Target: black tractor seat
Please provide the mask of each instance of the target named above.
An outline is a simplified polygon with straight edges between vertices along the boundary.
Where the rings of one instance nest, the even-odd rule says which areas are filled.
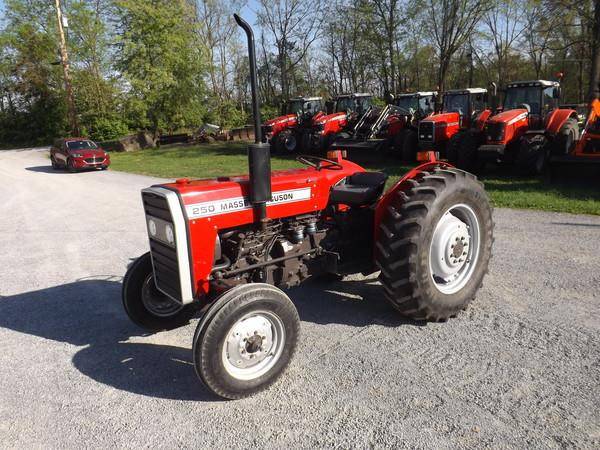
[[[341,184],[335,186],[331,189],[330,200],[330,204],[344,204],[350,206],[360,206],[372,204],[381,196],[388,176],[381,172],[358,172],[346,178]]]

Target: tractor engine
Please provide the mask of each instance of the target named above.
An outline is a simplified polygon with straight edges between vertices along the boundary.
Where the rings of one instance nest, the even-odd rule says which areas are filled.
[[[213,271],[213,278],[220,284],[227,286],[251,282],[264,282],[283,288],[288,288],[296,285],[321,268],[320,261],[314,259],[322,253],[321,242],[328,234],[328,227],[319,221],[319,215],[315,213],[278,220],[270,220],[263,230],[251,225],[233,230],[225,230],[219,233],[220,247],[220,260]]]

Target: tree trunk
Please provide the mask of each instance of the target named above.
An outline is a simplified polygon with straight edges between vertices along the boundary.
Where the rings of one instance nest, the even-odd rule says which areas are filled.
[[[595,6],[594,21],[592,37],[592,54],[590,80],[588,98],[590,102],[595,99],[600,97],[600,1],[595,0]]]

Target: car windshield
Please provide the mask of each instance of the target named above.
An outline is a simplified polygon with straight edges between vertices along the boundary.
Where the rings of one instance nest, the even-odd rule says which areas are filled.
[[[444,112],[457,112],[462,115],[468,114],[469,108],[469,96],[466,94],[445,94],[443,101],[443,108]]]
[[[93,149],[97,149],[98,148],[96,144],[91,141],[87,140],[79,140],[77,141],[67,141],[66,144],[67,148],[71,150]]]
[[[520,105],[527,104],[530,108],[530,112],[533,114],[540,114],[540,88],[533,86],[516,87],[508,88],[506,94],[504,104],[504,110],[517,109]]]
[[[342,112],[349,111],[356,112],[359,114],[363,114],[371,105],[371,97],[344,97],[337,99],[336,112]]]

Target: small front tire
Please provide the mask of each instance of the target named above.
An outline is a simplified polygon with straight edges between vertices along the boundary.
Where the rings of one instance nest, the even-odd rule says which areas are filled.
[[[295,351],[300,325],[298,313],[288,296],[276,287],[260,282],[236,286],[225,293],[214,302],[215,311],[210,309],[206,312],[207,316],[201,320],[194,335],[193,348],[194,363],[197,374],[209,390],[221,397],[228,399],[239,399],[252,395],[265,389],[274,383],[282,374],[287,367]]]
[[[173,329],[187,324],[197,310],[195,304],[182,305],[171,299],[157,289],[155,285],[150,251],[141,256],[129,267],[123,280],[122,293],[122,300],[125,311],[130,319],[138,326],[151,331],[157,331]]]

